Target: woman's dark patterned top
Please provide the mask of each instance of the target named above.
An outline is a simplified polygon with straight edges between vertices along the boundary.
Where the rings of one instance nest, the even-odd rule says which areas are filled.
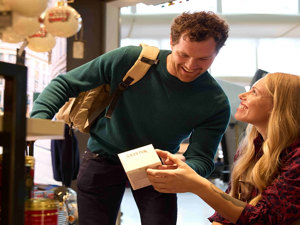
[[[266,224],[279,225],[288,225],[300,219],[300,139],[298,139],[284,151],[282,153],[280,157],[281,159],[281,169],[278,176],[262,193],[262,199],[255,206],[248,204],[242,212],[236,224],[241,225],[257,225],[261,224],[268,225]],[[215,221],[220,223],[229,224],[233,224],[222,217],[219,213],[215,212],[215,214],[208,218],[211,222]],[[259,158],[262,154],[260,150],[262,145],[262,139],[260,135],[254,141],[256,151]],[[255,197],[258,193],[257,189],[254,188],[252,192],[251,199]],[[229,193],[230,189],[230,184],[226,192]],[[235,159],[239,157],[235,157]]]

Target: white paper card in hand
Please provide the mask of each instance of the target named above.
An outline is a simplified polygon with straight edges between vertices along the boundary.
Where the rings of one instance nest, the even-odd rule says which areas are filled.
[[[149,168],[154,168],[157,166],[162,164],[153,146],[151,144],[135,149],[131,150],[118,154],[118,156],[120,160],[127,175],[133,190],[135,190],[151,185],[151,184],[147,176],[146,169]]]

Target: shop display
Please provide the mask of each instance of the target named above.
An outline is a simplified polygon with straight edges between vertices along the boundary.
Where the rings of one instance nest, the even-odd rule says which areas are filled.
[[[51,51],[56,43],[55,37],[63,37],[67,38],[76,34],[82,28],[82,19],[79,13],[75,9],[68,5],[68,1],[64,0],[58,0],[57,5],[47,9],[47,0],[26,0],[26,5],[23,0],[2,0],[0,3],[0,17],[1,21],[0,32],[0,39],[4,42],[16,44],[22,42],[18,56],[21,56],[25,48],[27,47],[33,51],[40,52],[49,52],[49,63],[51,63]]]
[[[48,1],[46,0],[26,0],[26,4],[24,1],[25,0],[4,0],[4,2],[10,6],[12,10],[21,14],[25,16],[32,17],[37,17],[46,9]]]
[[[57,213],[58,217],[58,225],[70,225],[75,224],[78,219],[77,199],[77,195],[75,191],[73,189],[63,186],[50,185],[46,185],[36,184],[34,187],[33,195],[33,199],[49,199],[56,200],[58,203],[58,209]]]
[[[16,33],[12,28],[7,28],[6,30],[2,32],[2,38],[1,36],[2,41],[9,43],[17,43],[22,42],[25,38],[25,37],[21,35]]]
[[[28,42],[28,43],[27,47],[32,50],[38,52],[47,52],[49,51],[55,46],[56,42],[56,41],[53,35],[48,32],[47,32],[46,28],[42,27],[41,27],[39,31],[35,34],[27,38]]]
[[[54,189],[54,193],[55,199],[57,199],[58,200],[60,204],[60,208],[59,225],[67,224],[70,225],[75,224],[78,219],[77,197],[77,196],[76,192],[72,189],[64,186],[61,186]]]
[[[51,8],[47,9],[44,16],[42,16],[43,22],[46,28],[52,35],[60,37],[69,37],[74,35],[80,30],[82,21],[80,14],[73,8],[62,2],[58,2],[58,6]]]
[[[25,199],[29,199],[32,198],[32,194],[34,185],[34,170],[35,160],[33,156],[25,156],[25,190]]]
[[[25,38],[26,37],[34,34],[39,31],[40,27],[40,22],[38,16],[34,17],[27,17],[20,14],[16,12],[13,12],[12,17],[12,28],[15,33]]]

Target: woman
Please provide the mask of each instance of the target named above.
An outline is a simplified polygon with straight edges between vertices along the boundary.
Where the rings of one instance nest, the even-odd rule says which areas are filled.
[[[250,91],[239,95],[241,102],[235,115],[237,120],[249,123],[244,140],[236,154],[229,186],[225,193],[207,180],[196,173],[186,164],[171,154],[157,149],[157,153],[165,163],[157,169],[147,169],[149,179],[156,190],[160,192],[170,193],[191,192],[199,196],[217,212],[208,219],[215,225],[220,224],[300,224],[300,105],[300,76],[281,73],[273,73],[267,75],[255,83]]]

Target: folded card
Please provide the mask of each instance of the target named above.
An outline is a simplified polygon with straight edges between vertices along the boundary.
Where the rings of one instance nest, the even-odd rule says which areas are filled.
[[[131,150],[118,154],[118,156],[121,162],[129,180],[133,190],[135,190],[151,185],[150,181],[148,179],[146,171],[147,168],[154,168],[157,166],[162,164],[160,159],[157,154],[153,146],[151,144],[142,147]]]

